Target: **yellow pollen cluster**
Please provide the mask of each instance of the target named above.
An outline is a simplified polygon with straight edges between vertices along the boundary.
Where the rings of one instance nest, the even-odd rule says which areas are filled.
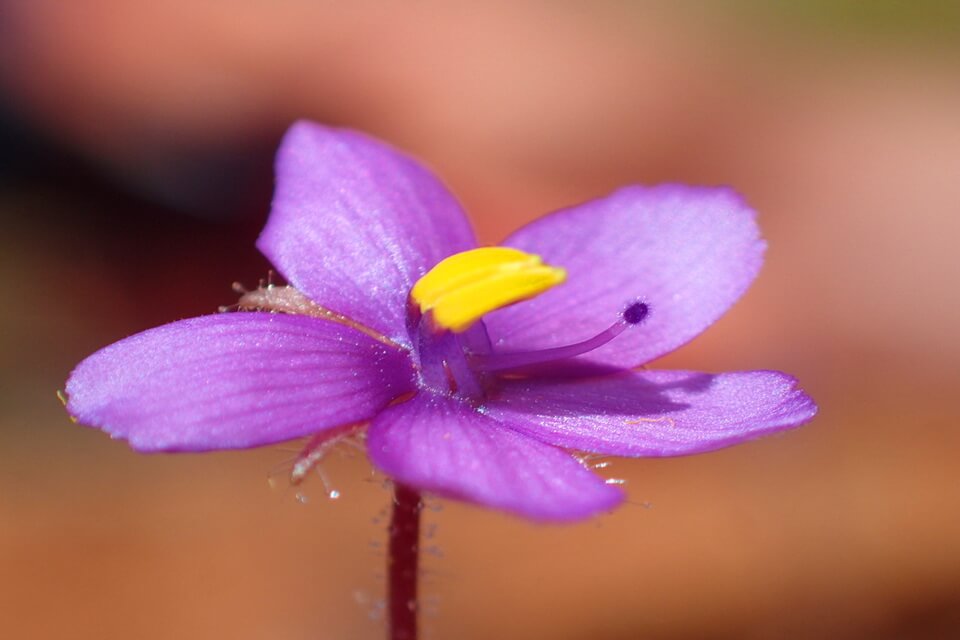
[[[485,247],[458,253],[443,260],[416,282],[409,296],[423,314],[432,312],[433,321],[438,327],[458,333],[464,331],[485,314],[508,305],[537,296],[567,279],[565,270],[544,264],[539,256],[508,247]]]

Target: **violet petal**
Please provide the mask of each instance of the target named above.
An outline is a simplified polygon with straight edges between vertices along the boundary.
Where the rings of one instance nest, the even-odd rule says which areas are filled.
[[[479,413],[471,406],[454,398],[423,392],[410,401],[389,407],[374,420],[368,434],[368,454],[375,465],[397,481],[430,492],[512,512],[529,518],[546,521],[567,521],[580,519],[613,508],[624,498],[621,490],[604,482],[566,452],[524,435]]]
[[[584,340],[604,330],[632,302],[638,299],[648,303],[651,315],[607,345],[579,358],[600,364],[634,368],[685,344],[720,317],[745,291],[760,269],[765,243],[760,239],[753,213],[734,191],[724,188],[699,188],[664,184],[654,188],[628,187],[603,198],[551,214],[515,232],[503,244],[541,255],[550,264],[567,269],[568,282],[533,299],[487,315],[486,324],[496,351],[517,351],[548,348]]]
[[[780,372],[764,371],[712,374],[683,371],[628,372],[581,380],[558,380],[536,379],[503,381],[501,390],[485,404],[485,413],[547,443],[575,450],[622,456],[671,456],[697,453],[732,445],[770,433],[798,426],[810,420],[818,410],[815,404],[797,385],[795,379]]]
[[[286,279],[315,302],[378,331],[398,342],[409,343],[405,325],[407,296],[415,281],[444,257],[476,246],[474,235],[458,203],[440,181],[418,163],[387,145],[356,132],[329,128],[301,120],[288,131],[279,150],[276,163],[276,188],[271,213],[257,245]]]
[[[262,313],[234,313],[207,316],[175,322],[129,337],[90,356],[76,367],[67,383],[68,411],[81,423],[101,428],[113,437],[127,439],[134,449],[145,451],[199,451],[257,446],[303,436],[323,429],[368,419],[389,402],[413,387],[413,373],[407,355],[344,325],[308,317]]]

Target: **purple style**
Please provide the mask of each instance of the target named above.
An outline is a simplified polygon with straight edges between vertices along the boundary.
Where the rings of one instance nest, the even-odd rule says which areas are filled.
[[[444,257],[476,247],[474,235],[456,200],[435,177],[412,159],[362,134],[301,121],[288,131],[277,156],[277,186],[272,212],[257,245],[309,305],[324,313],[302,315],[261,311],[218,314],[176,322],[138,334],[107,347],[81,362],[67,382],[68,412],[81,423],[97,427],[141,451],[200,451],[254,447],[310,435],[316,443],[350,425],[367,424],[368,457],[388,476],[415,489],[473,502],[543,521],[577,520],[613,508],[624,499],[622,490],[592,473],[571,451],[627,456],[675,456],[709,451],[803,424],[815,416],[816,405],[787,374],[771,371],[712,374],[634,369],[679,347],[707,328],[741,296],[760,270],[764,249],[752,212],[732,190],[670,186],[624,188],[604,198],[553,213],[515,232],[502,244],[536,254],[568,271],[567,282],[537,297],[490,313],[464,334],[435,333],[407,301],[413,284]]]

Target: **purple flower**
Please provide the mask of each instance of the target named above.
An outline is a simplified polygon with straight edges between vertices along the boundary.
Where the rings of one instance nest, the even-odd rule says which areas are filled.
[[[278,154],[276,191],[271,215],[257,245],[293,287],[264,287],[241,298],[241,306],[262,311],[218,314],[180,321],[135,335],[95,353],[76,368],[67,383],[68,411],[81,423],[96,426],[140,451],[198,451],[254,447],[313,434],[303,461],[335,435],[367,425],[368,456],[386,475],[412,487],[544,520],[573,520],[615,507],[623,498],[622,490],[592,473],[571,451],[635,457],[685,455],[719,448],[805,423],[817,408],[788,375],[770,370],[719,374],[634,369],[688,342],[717,319],[746,290],[761,266],[764,248],[752,212],[732,190],[681,186],[627,187],[603,198],[551,214],[515,232],[502,244],[537,263],[522,273],[552,273],[550,285],[489,305],[481,320],[452,328],[411,289],[442,260],[477,247],[471,228],[454,198],[427,170],[390,147],[357,133],[301,122],[288,131]],[[471,304],[516,285],[480,284],[481,294],[448,278],[442,282]],[[512,264],[494,270],[495,277],[518,278]]]

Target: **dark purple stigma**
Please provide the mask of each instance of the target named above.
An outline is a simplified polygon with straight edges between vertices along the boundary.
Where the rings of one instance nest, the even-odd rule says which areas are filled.
[[[635,302],[626,308],[623,312],[623,320],[630,325],[640,324],[649,314],[649,307],[646,303],[640,302]]]

